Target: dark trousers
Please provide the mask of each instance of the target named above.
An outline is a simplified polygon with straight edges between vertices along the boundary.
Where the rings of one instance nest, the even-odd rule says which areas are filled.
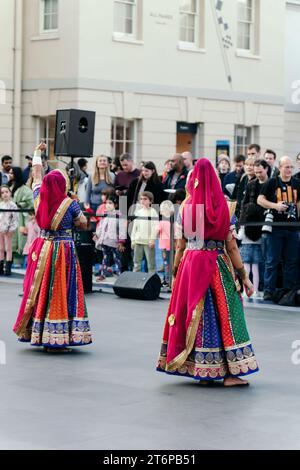
[[[132,253],[131,240],[128,234],[125,244],[125,251],[121,253],[121,270],[122,274],[124,271],[132,271],[133,269],[133,260]]]
[[[266,257],[264,283],[264,290],[271,293],[275,290],[279,267],[281,260],[283,261],[283,287],[287,289],[291,289],[296,285],[297,279],[297,269],[299,245],[299,233],[296,231],[292,231],[273,228],[272,232],[268,238],[266,246]]]
[[[117,248],[114,248],[106,245],[102,245],[103,257],[101,275],[106,276],[108,272],[108,268],[112,266],[112,264],[115,264],[117,271],[116,269],[116,274],[120,276],[121,270],[121,268],[120,253]]]

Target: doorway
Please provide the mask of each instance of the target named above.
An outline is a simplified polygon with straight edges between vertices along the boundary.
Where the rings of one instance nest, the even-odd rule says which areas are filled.
[[[177,135],[176,152],[178,153],[182,153],[186,151],[193,153],[193,141],[194,135],[192,134],[187,134],[179,133]]]
[[[188,151],[193,154],[195,150],[195,138],[197,133],[198,125],[197,123],[177,122],[177,132],[176,153],[182,153]]]

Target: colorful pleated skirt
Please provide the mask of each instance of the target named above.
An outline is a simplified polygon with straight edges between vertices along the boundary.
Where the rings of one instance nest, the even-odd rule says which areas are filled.
[[[167,354],[168,342],[167,338],[163,341],[157,367],[158,371],[174,375],[187,377],[199,380],[220,380],[230,376],[245,376],[258,371],[258,366],[248,332],[244,316],[244,311],[241,296],[237,291],[235,282],[233,278],[227,256],[223,253],[218,256],[214,275],[204,297],[198,302],[203,306],[193,347],[185,362],[174,370],[168,372],[167,361]],[[188,285],[188,279],[185,284]]]
[[[14,330],[22,342],[29,342],[34,346],[42,346],[50,348],[57,348],[69,346],[83,346],[92,342],[84,294],[80,267],[72,238],[68,237],[50,240],[39,238],[33,244],[28,255],[28,265],[24,282],[24,293],[23,300]]]

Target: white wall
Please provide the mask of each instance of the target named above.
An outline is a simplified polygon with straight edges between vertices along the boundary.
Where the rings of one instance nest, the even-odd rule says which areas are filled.
[[[32,89],[35,80],[37,87],[43,88],[42,80],[68,80],[77,78],[78,74],[78,44],[80,40],[79,33],[79,23],[78,0],[59,0],[59,29],[57,34],[40,34],[40,11],[42,0],[25,0],[24,5],[24,37],[23,78],[26,89],[29,81],[32,81],[29,85]]]
[[[12,153],[12,107],[13,95],[12,91],[13,87],[13,58],[14,36],[14,3],[10,0],[0,0],[0,29],[1,33],[0,48],[0,132],[0,155]]]
[[[142,44],[131,44],[112,41],[113,25],[113,1],[101,2],[97,0],[80,0],[80,53],[79,76],[95,80],[129,83],[137,88],[142,84],[168,88],[171,94],[173,87],[179,87],[188,93],[189,89],[201,90],[230,90],[224,69],[222,57],[211,6],[211,0],[205,1],[205,52],[191,52],[178,50],[179,26],[179,0],[143,0],[143,31]],[[260,51],[259,58],[240,58],[236,54],[237,16],[237,0],[224,1],[223,16],[229,24],[235,46],[227,53],[232,73],[234,91],[283,97],[283,74],[284,23],[282,19],[285,13],[285,0],[276,0],[276,8],[274,8],[274,0],[260,0],[261,27],[260,32]],[[159,21],[152,14],[170,15],[171,19]]]
[[[285,149],[284,153],[294,158],[300,151],[300,60],[300,2],[292,1],[294,2],[287,2],[286,27],[285,58],[285,94],[286,102],[285,125],[285,132],[284,136],[285,142]]]

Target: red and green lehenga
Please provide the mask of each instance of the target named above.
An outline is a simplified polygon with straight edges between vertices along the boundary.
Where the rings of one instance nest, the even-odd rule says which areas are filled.
[[[53,217],[50,230],[42,230],[40,238],[36,239],[31,247],[28,257],[28,264],[24,282],[24,292],[23,299],[14,329],[20,341],[29,342],[35,346],[44,346],[48,348],[63,348],[67,346],[79,346],[86,345],[92,342],[83,289],[81,272],[72,237],[72,221],[79,216],[81,211],[77,202],[65,197]]]
[[[203,271],[194,268],[197,255],[197,251],[191,251],[187,250],[179,268],[173,293],[175,297],[180,290],[180,306],[171,300],[166,322],[163,340],[157,370],[171,374],[189,377],[199,380],[219,380],[231,376],[244,376],[257,371],[258,367],[245,322],[242,302],[232,275],[230,263],[226,254],[219,249],[216,261],[215,268],[206,291],[194,309],[192,320],[188,327],[184,342],[170,362],[167,361],[168,343],[172,335],[171,330],[176,327],[176,315],[172,312],[179,308],[187,309],[189,298],[188,288],[190,279],[197,279],[197,276],[203,276]]]
[[[182,205],[181,218],[183,237],[187,242],[186,250],[179,266],[166,319],[160,356],[158,361],[157,370],[165,373],[189,377],[198,380],[220,380],[231,376],[235,377],[247,375],[257,371],[258,367],[245,322],[242,300],[238,291],[231,262],[225,251],[225,240],[231,241],[234,205],[229,208],[221,189],[215,170],[209,160],[201,158],[197,162],[187,184],[188,197]]]

